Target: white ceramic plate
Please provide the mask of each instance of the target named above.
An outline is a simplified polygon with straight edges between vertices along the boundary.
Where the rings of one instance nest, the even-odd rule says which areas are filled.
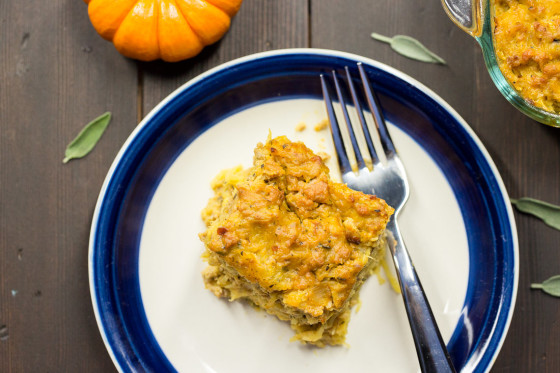
[[[261,54],[236,61],[215,69],[180,88],[153,111],[132,134],[113,165],[100,196],[93,223],[90,257],[91,293],[102,334],[116,365],[121,371],[250,372],[369,371],[374,363],[376,371],[414,372],[418,370],[416,355],[401,297],[372,277],[361,290],[362,307],[352,315],[347,340],[350,347],[313,348],[289,341],[293,334],[287,324],[239,302],[222,301],[205,289],[200,273],[205,265],[199,257],[204,248],[197,235],[205,229],[199,214],[211,194],[210,181],[220,170],[238,165],[250,166],[255,145],[265,140],[269,132],[305,142],[311,149],[333,154],[329,130],[313,131],[314,126],[326,117],[320,95],[319,73],[362,61],[379,94],[397,148],[407,169],[412,194],[398,222],[456,366],[464,371],[487,371],[497,355],[512,314],[517,282],[517,246],[514,224],[506,194],[497,171],[482,145],[461,118],[432,92],[410,78],[376,62],[351,55],[330,51],[294,50]],[[307,129],[298,133],[296,125],[306,123]],[[329,166],[336,177],[337,168],[331,159]]]

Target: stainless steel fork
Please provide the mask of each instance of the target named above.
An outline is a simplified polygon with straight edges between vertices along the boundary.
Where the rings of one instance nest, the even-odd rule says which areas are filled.
[[[334,70],[332,76],[357,165],[357,170],[352,169],[349,153],[345,146],[329,92],[325,76],[321,74],[321,83],[332,135],[343,180],[350,188],[369,194],[374,194],[383,199],[396,210],[386,227],[389,233],[388,243],[396,269],[402,294],[422,372],[455,372],[454,368],[417,274],[406,248],[397,224],[397,218],[409,195],[409,187],[405,171],[388,131],[382,112],[362,64],[358,62],[358,68],[367,102],[372,114],[385,157],[385,162],[381,161],[377,153],[353,83],[349,68],[345,66],[347,83],[360,123],[363,134],[373,165],[373,171],[370,171],[360,149],[350,118],[339,81]]]

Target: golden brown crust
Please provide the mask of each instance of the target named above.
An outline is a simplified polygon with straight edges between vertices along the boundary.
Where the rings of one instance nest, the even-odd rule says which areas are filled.
[[[512,84],[522,97],[535,106],[551,112],[560,112],[560,2],[556,0],[492,0],[494,13],[494,36],[496,56],[501,70],[506,79]]]
[[[254,166],[245,172],[238,169],[220,176],[213,186],[216,193],[202,214],[209,228],[201,237],[209,251],[210,264],[222,268],[230,282],[237,276],[247,281],[252,289],[271,296],[288,313],[305,315],[311,324],[326,323],[334,314],[342,312],[361,280],[360,275],[371,262],[372,252],[377,246],[393,210],[381,199],[352,190],[343,184],[331,182],[329,171],[321,159],[301,143],[291,142],[285,137],[279,137],[258,145],[255,151]],[[210,269],[211,274],[204,275],[216,295],[221,295],[215,270]],[[252,300],[261,307],[268,308]]]

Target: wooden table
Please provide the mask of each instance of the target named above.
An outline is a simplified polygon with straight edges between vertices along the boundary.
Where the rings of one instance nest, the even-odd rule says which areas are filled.
[[[438,1],[380,0],[246,0],[227,35],[217,44],[205,49],[197,58],[176,64],[136,62],[122,57],[95,33],[88,19],[86,4],[77,0],[52,0],[41,2],[30,0],[0,0],[0,372],[107,372],[115,370],[101,339],[91,306],[87,268],[88,238],[93,209],[103,180],[115,155],[135,126],[160,100],[189,79],[221,63],[256,52],[290,47],[313,47],[346,51],[372,58],[403,71],[431,88],[460,113],[481,139],[493,158],[512,197],[529,196],[560,204],[560,131],[537,123],[522,115],[502,97],[491,81],[484,65],[480,49],[474,40],[454,26],[444,13]],[[520,251],[519,288],[515,313],[505,342],[492,372],[560,372],[560,300],[529,289],[530,284],[560,273],[560,234],[536,219],[516,213]],[[64,148],[86,122],[106,111],[113,112],[113,122],[95,149],[87,158],[62,165]],[[447,61],[447,66],[425,64],[407,59],[393,52],[388,45],[371,40],[369,34],[374,31],[385,35],[406,34],[414,36]]]

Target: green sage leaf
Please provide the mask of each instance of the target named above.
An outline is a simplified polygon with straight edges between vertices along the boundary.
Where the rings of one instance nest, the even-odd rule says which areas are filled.
[[[546,202],[531,198],[524,197],[519,199],[511,199],[511,202],[519,211],[533,215],[543,220],[545,224],[546,224],[553,228],[560,230],[560,206],[554,205]]]
[[[551,277],[543,282],[542,284],[531,284],[531,288],[534,289],[540,289],[546,293],[553,296],[558,297],[560,297],[560,275],[556,275],[556,276]]]
[[[447,63],[440,57],[432,52],[416,39],[405,35],[397,35],[392,38],[375,33],[371,33],[371,37],[376,40],[390,44],[391,48],[398,53],[406,57],[423,62],[433,63],[445,65]]]
[[[93,120],[85,126],[72,142],[67,147],[65,151],[65,158],[63,159],[63,163],[67,163],[70,159],[81,158],[88,154],[95,146],[106,129],[111,119],[111,112],[107,112]]]

